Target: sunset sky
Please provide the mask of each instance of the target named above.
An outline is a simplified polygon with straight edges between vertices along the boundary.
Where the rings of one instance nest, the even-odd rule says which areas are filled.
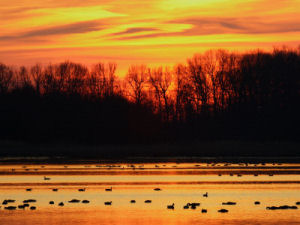
[[[300,0],[159,0],[42,0],[0,0],[0,62],[12,65],[31,65],[37,62],[43,63],[56,62],[67,60],[84,63],[89,65],[98,62],[115,62],[119,65],[118,72],[122,77],[130,64],[167,65],[183,62],[195,53],[214,48],[223,48],[240,51],[259,48],[268,50],[275,46],[280,46],[284,44],[291,47],[297,47],[300,43]]]

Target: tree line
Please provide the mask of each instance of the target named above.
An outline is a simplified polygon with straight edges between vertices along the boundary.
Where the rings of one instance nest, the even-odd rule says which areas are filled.
[[[67,61],[62,63],[44,65],[39,64],[29,67],[15,67],[0,63],[0,139],[38,142],[63,142],[67,141],[94,144],[175,142],[193,140],[246,139],[273,140],[286,139],[299,140],[297,128],[299,132],[300,74],[300,50],[282,48],[267,52],[259,50],[241,54],[224,50],[210,50],[202,54],[197,54],[188,59],[186,63],[178,64],[173,67],[160,67],[150,68],[145,65],[134,65],[130,66],[124,79],[117,76],[117,65],[113,63],[99,63],[89,67],[82,64]]]

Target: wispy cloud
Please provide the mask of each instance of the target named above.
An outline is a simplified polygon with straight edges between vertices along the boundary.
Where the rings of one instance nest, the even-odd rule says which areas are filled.
[[[103,24],[102,24],[98,21],[86,21],[84,22],[80,22],[76,23],[57,26],[46,28],[44,28],[33,30],[19,34],[10,36],[0,36],[0,40],[23,39],[38,37],[42,37],[56,35],[76,34],[77,33],[85,33],[93,31],[97,31],[103,29]]]

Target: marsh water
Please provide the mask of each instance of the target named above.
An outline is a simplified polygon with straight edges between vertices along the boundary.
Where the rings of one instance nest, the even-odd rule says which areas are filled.
[[[161,224],[165,225],[174,224],[300,224],[300,206],[296,204],[300,199],[300,164],[280,164],[276,163],[250,164],[210,163],[162,163],[108,164],[95,163],[91,164],[62,164],[14,165],[10,164],[0,166],[0,204],[9,199],[16,201],[1,205],[0,212],[1,224],[18,225],[80,225],[85,224],[89,225],[100,224],[108,225],[117,224]],[[24,209],[9,210],[4,207],[22,205],[24,200],[30,199],[37,200]],[[297,206],[299,209],[289,209],[267,210],[266,207],[283,205]],[[187,203],[201,203],[195,208],[190,207]],[[228,213],[219,213],[219,209],[227,209]],[[166,207],[174,203],[174,210]],[[221,205],[227,202],[237,203],[230,205]],[[73,199],[79,200],[79,202],[68,202]],[[29,206],[35,206],[36,210],[31,210]],[[65,206],[58,206],[62,201]],[[151,199],[151,203],[144,202]],[[51,200],[55,204],[48,204]],[[81,202],[88,199],[87,203]],[[135,199],[135,203],[130,202]],[[201,210],[206,209],[206,213]]]

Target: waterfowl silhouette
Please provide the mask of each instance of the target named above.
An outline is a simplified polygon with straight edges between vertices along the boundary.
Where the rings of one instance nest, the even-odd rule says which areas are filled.
[[[131,200],[130,203],[136,203],[136,200]]]
[[[203,209],[202,208],[201,213],[207,213],[207,209]]]
[[[103,203],[106,205],[112,205],[112,201],[108,201]]]
[[[31,205],[30,210],[36,210],[36,206],[32,206]]]
[[[65,203],[61,202],[57,205],[62,206],[64,206],[64,204]]]
[[[255,205],[259,205],[261,203],[259,201],[255,201],[254,203]]]
[[[207,191],[204,195],[203,193],[203,197],[208,197],[208,193]]]
[[[50,180],[51,178],[44,176],[44,180]]]
[[[154,191],[161,191],[161,189],[159,188],[155,188]]]
[[[26,206],[24,205],[18,205],[18,208],[21,209],[25,209]]]
[[[227,213],[229,211],[226,209],[221,209],[219,210],[218,211],[218,212],[223,213]]]
[[[167,209],[174,209],[174,203],[171,205],[167,205]]]
[[[9,207],[5,207],[4,209],[9,210],[14,210],[18,207],[14,206],[7,206]]]
[[[88,200],[81,200],[83,201],[81,202],[86,204],[91,202]]]
[[[82,188],[77,190],[80,192],[83,192],[87,189],[84,188]]]
[[[59,189],[56,188],[52,189],[52,191],[57,192],[58,190]]]
[[[232,202],[228,201],[230,202],[223,202],[222,205],[236,205],[236,202]]]
[[[151,203],[153,201],[149,200],[146,200],[143,202],[147,203]]]
[[[32,189],[31,188],[27,188],[26,191],[32,191]]]
[[[54,201],[50,201],[49,204],[54,204]]]
[[[77,199],[73,199],[67,202],[72,203],[79,203],[81,201]]]
[[[108,188],[106,188],[105,191],[112,191],[112,187]]]
[[[184,205],[183,209],[189,209],[189,207],[190,203],[186,203],[188,204]]]

